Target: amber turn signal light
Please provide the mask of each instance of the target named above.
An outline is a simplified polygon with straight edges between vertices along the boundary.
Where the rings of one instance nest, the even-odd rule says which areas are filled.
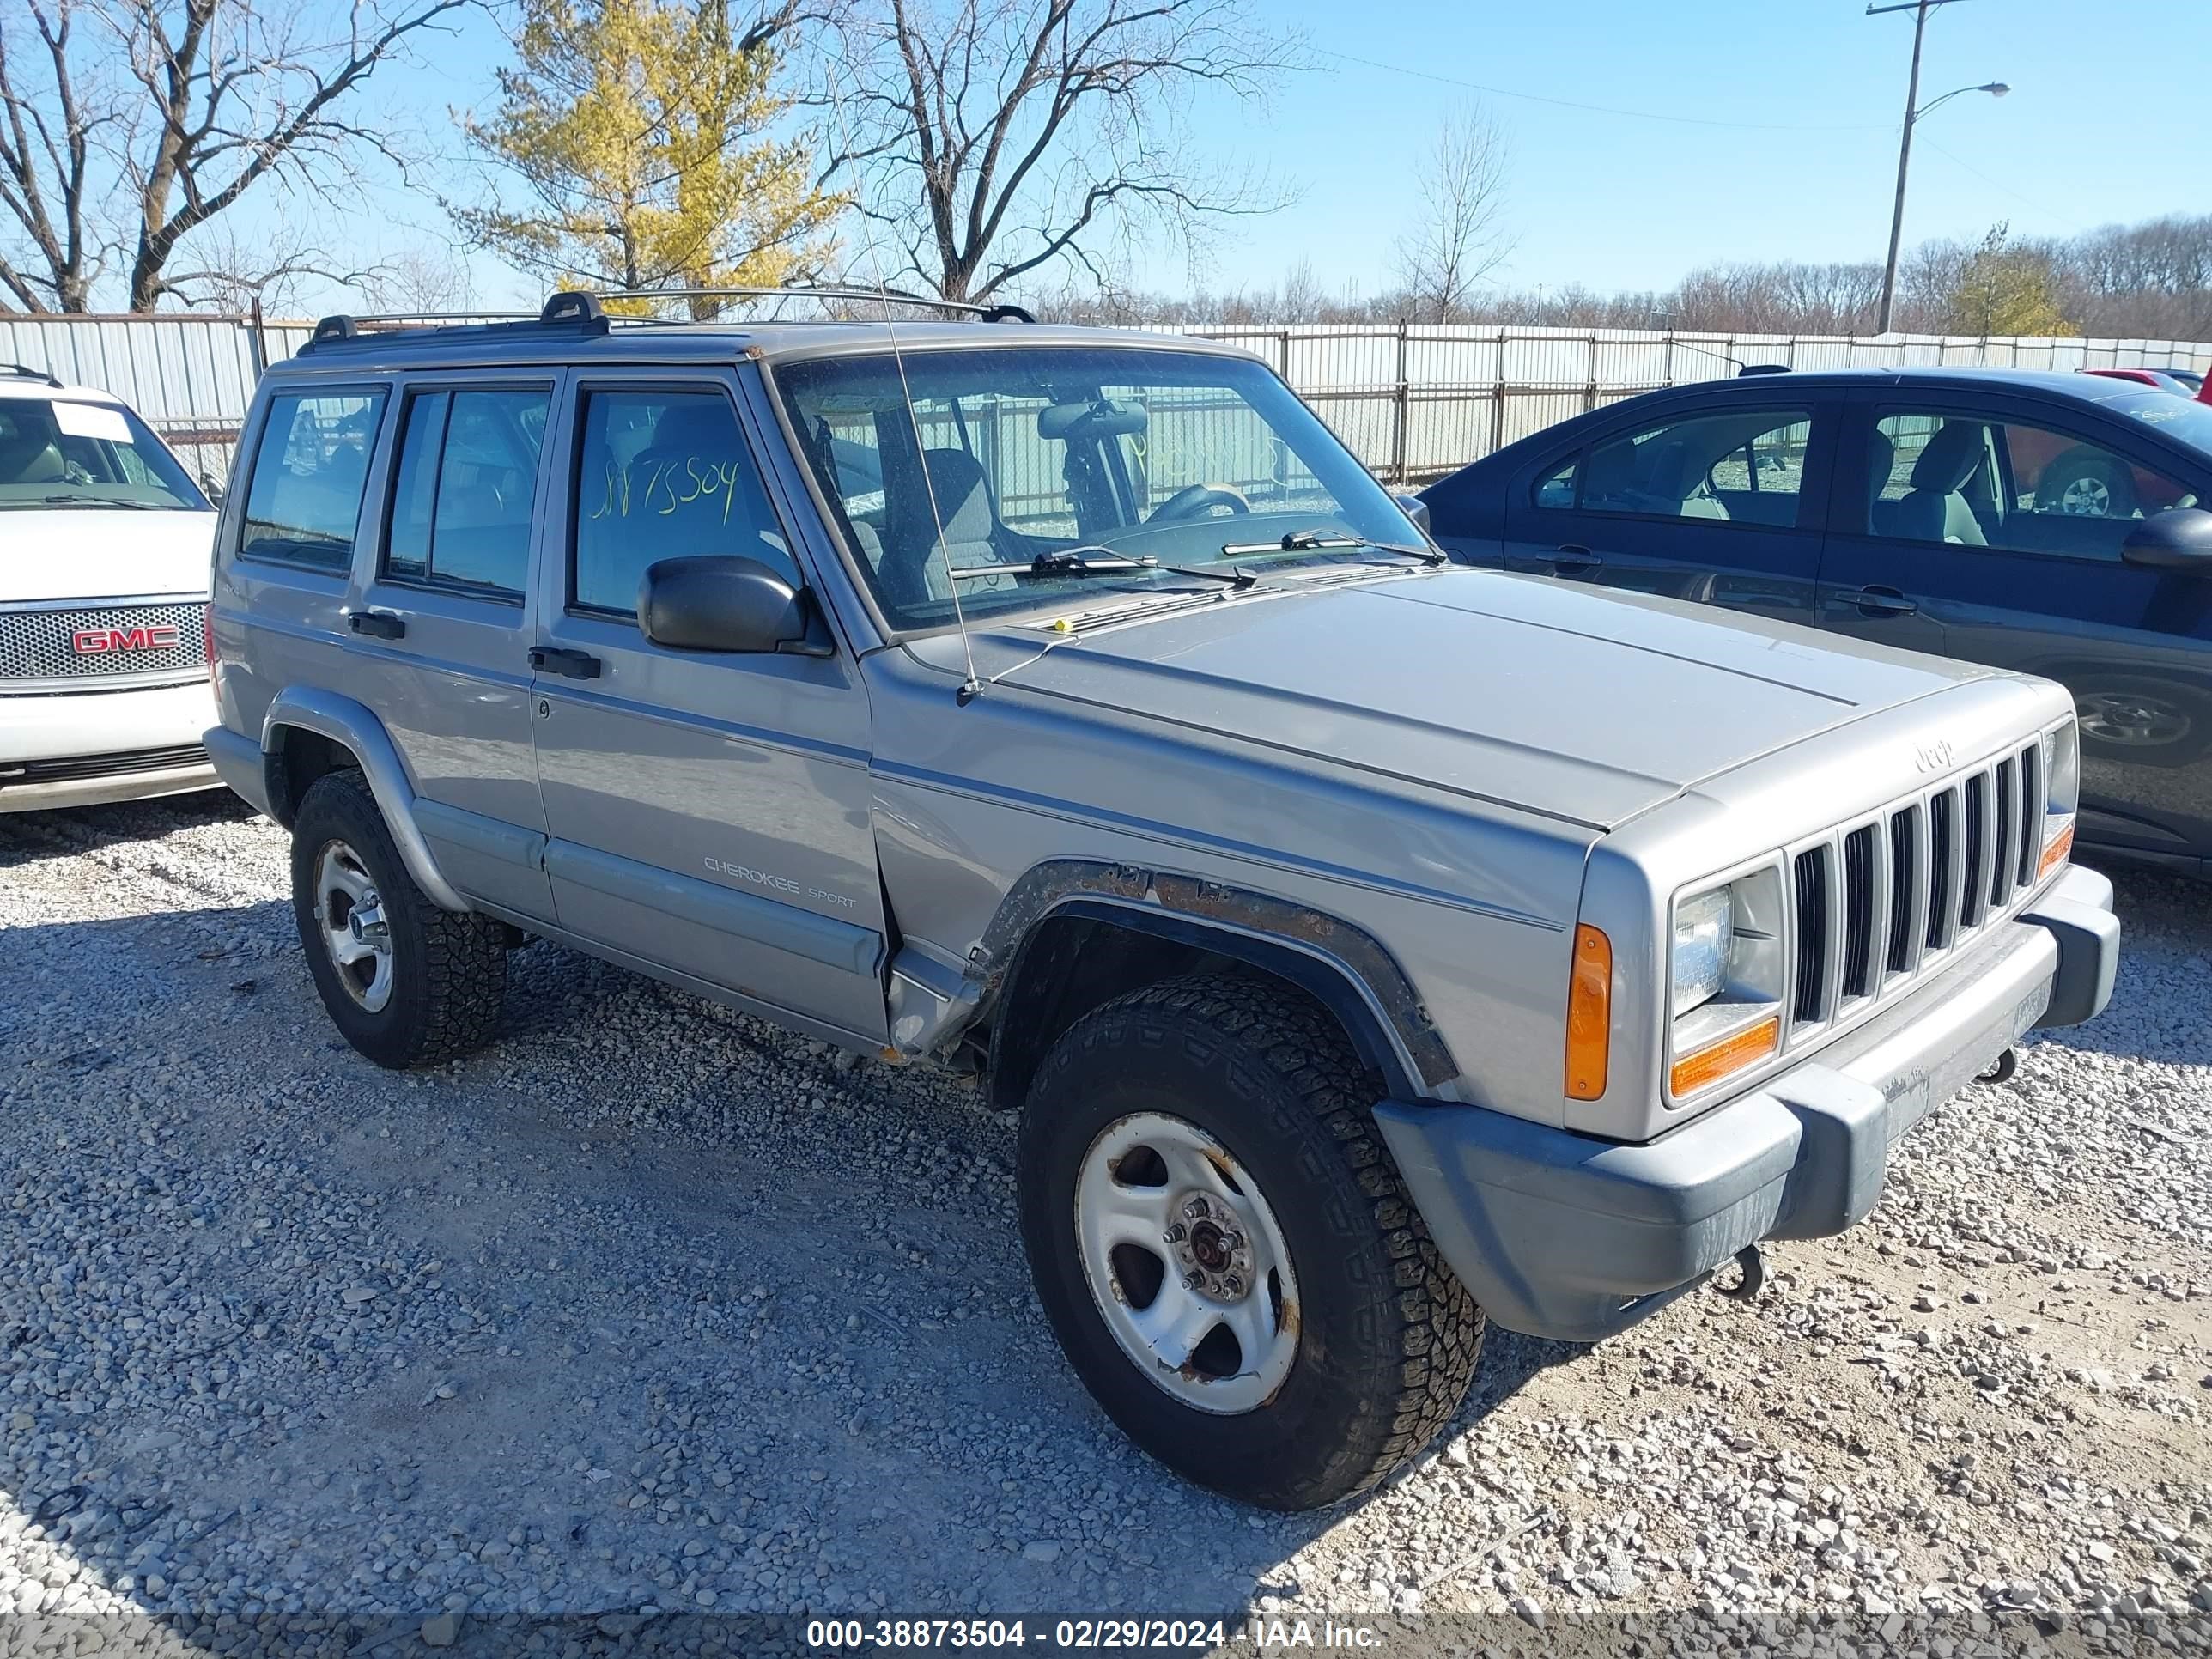
[[[2039,878],[2066,859],[2070,854],[2074,841],[2074,826],[2069,823],[2062,828],[2045,848],[2040,858],[2038,869]]]
[[[1605,1092],[1609,1056],[1610,996],[1613,957],[1609,938],[1601,930],[1583,923],[1575,929],[1565,1039],[1565,1093],[1570,1099],[1589,1101],[1600,1099]]]
[[[1670,1070],[1670,1091],[1679,1099],[1773,1054],[1779,1044],[1780,1027],[1779,1016],[1770,1016],[1747,1028],[1678,1058]]]

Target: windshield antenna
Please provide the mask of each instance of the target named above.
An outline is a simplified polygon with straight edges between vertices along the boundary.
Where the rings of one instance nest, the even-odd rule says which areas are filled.
[[[965,708],[981,690],[960,594],[960,580],[952,564],[943,519],[927,461],[927,452],[892,316],[893,303],[873,235],[872,218],[865,210],[860,216],[890,348],[896,368],[936,539],[936,549],[945,569],[948,590],[963,653],[965,678],[956,694],[956,703]],[[837,125],[839,146],[848,156],[854,151],[835,73],[828,76],[832,111]]]

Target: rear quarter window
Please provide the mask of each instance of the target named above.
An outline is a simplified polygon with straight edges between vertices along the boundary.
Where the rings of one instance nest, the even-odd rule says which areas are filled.
[[[382,388],[282,392],[271,398],[248,483],[240,556],[337,572],[349,569],[358,531],[368,474],[386,398]]]

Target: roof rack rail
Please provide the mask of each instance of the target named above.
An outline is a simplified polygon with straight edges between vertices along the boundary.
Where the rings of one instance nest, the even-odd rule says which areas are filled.
[[[518,331],[573,330],[590,337],[607,334],[614,322],[647,325],[665,323],[664,319],[608,313],[605,300],[653,301],[697,299],[775,299],[793,297],[866,303],[895,303],[969,314],[981,321],[1035,323],[1035,316],[1023,307],[1003,303],[988,305],[890,290],[833,286],[732,286],[658,289],[605,295],[586,290],[558,290],[537,312],[468,312],[328,315],[318,321],[302,353],[359,342],[381,334],[410,329],[485,326]]]
[[[805,298],[876,303],[888,302],[970,314],[983,321],[1035,324],[1036,318],[1027,308],[1007,303],[985,304],[881,289],[833,285],[756,286],[740,285],[658,289],[599,296],[624,300],[743,299]]]
[[[0,376],[36,380],[56,388],[61,388],[64,383],[49,370],[33,368],[23,363],[0,363]]]

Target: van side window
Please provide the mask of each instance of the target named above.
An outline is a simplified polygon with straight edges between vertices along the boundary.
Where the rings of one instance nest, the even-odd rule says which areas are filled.
[[[368,465],[380,424],[386,394],[373,390],[278,394],[271,399],[250,478],[240,554],[246,556],[342,572],[349,567],[358,528]]]
[[[550,389],[443,391],[416,394],[407,401],[385,557],[386,577],[519,601],[526,586],[537,474],[550,403]]]
[[[728,399],[719,389],[587,392],[585,396],[575,494],[572,604],[579,609],[634,616],[641,578],[651,563],[683,556],[735,555],[758,561],[799,586],[799,573],[763,490]]]

